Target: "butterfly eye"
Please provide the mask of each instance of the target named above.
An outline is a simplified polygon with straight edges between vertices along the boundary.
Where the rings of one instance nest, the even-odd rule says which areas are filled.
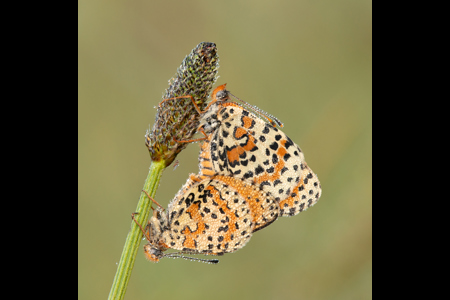
[[[216,95],[217,100],[222,101],[223,101],[229,98],[228,94],[230,93],[228,91],[224,89],[225,90],[218,91]]]

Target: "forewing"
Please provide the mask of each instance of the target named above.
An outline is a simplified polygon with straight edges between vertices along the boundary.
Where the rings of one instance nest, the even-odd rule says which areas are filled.
[[[252,221],[252,216],[249,204],[245,199],[234,190],[230,189],[225,183],[212,179],[206,179],[187,190],[184,195],[174,200],[171,204],[171,211],[169,211],[169,230],[163,233],[166,244],[175,249],[197,253],[212,254],[220,254],[233,252],[243,247],[251,237],[255,225]]]

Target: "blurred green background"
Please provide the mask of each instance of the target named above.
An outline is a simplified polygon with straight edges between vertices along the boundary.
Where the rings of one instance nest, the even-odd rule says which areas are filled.
[[[341,299],[372,299],[372,2],[363,0],[283,1],[205,1],[168,1],[80,0],[78,4],[79,14],[79,83],[78,248],[78,291],[80,299],[107,299],[131,220],[130,215],[135,209],[151,161],[144,143],[145,132],[153,123],[157,105],[172,76],[184,58],[199,42],[206,41],[216,43],[220,59],[219,78],[215,86],[225,83],[233,94],[276,116],[285,123],[284,132],[303,149],[308,165],[318,174],[323,190],[322,198],[314,207],[292,218],[281,218],[265,229],[256,233],[245,247],[235,253],[224,255],[217,266],[176,259],[164,259],[157,264],[146,261],[143,254],[139,252],[127,291],[126,299]],[[179,166],[175,169],[171,166],[165,170],[155,199],[166,206],[191,173],[197,171],[199,144],[192,144],[178,156]]]

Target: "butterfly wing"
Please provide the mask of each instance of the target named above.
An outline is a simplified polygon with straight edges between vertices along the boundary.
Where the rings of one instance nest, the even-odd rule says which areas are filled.
[[[299,147],[281,130],[267,123],[241,107],[229,104],[218,111],[217,117],[221,125],[209,135],[209,139],[202,147],[201,158],[205,157],[210,160],[210,164],[200,162],[201,174],[217,174],[239,178],[257,186],[262,190],[271,194],[280,204],[280,216],[291,216],[295,215],[317,202],[321,194],[320,184],[317,177],[306,164],[303,153]]]
[[[255,224],[252,220],[252,216],[249,204],[243,197],[224,183],[214,179],[205,179],[185,190],[184,194],[180,194],[173,200],[169,206],[168,218],[169,228],[163,234],[164,241],[170,248],[194,253],[213,254],[219,255],[225,253],[233,252],[243,247],[250,240]]]

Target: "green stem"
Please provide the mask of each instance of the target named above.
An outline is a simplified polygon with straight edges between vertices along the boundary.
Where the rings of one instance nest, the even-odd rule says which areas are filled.
[[[113,283],[109,295],[108,300],[116,300],[123,299],[126,291],[131,274],[142,237],[142,233],[140,229],[134,221],[131,221],[131,230],[127,237]],[[158,188],[160,178],[165,167],[165,162],[162,160],[158,162],[152,161],[147,178],[144,184],[144,189],[152,198],[156,194],[157,186]],[[139,213],[135,217],[140,224],[146,224],[149,216],[152,203],[152,201],[142,192],[135,212]],[[130,213],[130,220],[131,218],[131,212]]]

